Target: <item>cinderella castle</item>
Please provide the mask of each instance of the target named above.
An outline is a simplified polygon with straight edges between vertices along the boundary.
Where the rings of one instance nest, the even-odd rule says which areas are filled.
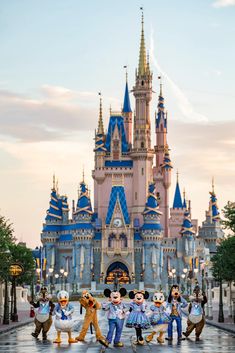
[[[83,178],[80,184],[80,190],[77,202],[72,202],[72,212],[70,213],[67,197],[60,195],[54,180],[47,212],[41,235],[41,239],[43,246],[44,270],[59,274],[66,271],[68,283],[90,288],[92,282],[96,282],[98,287],[105,283],[113,283],[116,277],[121,284],[138,286],[141,282],[147,289],[161,285],[164,289],[172,278],[181,282],[185,276],[192,278],[201,274],[205,267],[205,260],[210,254],[215,252],[218,242],[223,236],[216,196],[213,184],[210,194],[209,205],[203,225],[198,228],[198,221],[192,218],[190,201],[186,201],[185,193],[181,194],[178,175],[173,202],[169,199],[173,165],[170,156],[167,134],[168,117],[165,110],[164,99],[161,83],[155,118],[150,116],[153,87],[153,77],[145,46],[143,15],[142,23],[138,66],[132,91],[135,99],[134,113],[131,107],[127,79],[125,86],[123,107],[121,112],[110,111],[108,128],[106,133],[103,125],[102,102],[101,96],[94,147],[94,168],[92,172],[94,183],[94,205],[92,205],[88,188]],[[151,129],[155,129],[155,139],[151,141]]]

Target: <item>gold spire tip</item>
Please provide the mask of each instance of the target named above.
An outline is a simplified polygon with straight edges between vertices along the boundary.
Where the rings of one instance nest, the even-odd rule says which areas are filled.
[[[214,194],[214,185],[215,187],[214,182],[214,175],[212,178],[212,191]]]
[[[55,182],[56,184],[55,179],[55,173],[53,173],[53,190],[55,190]]]

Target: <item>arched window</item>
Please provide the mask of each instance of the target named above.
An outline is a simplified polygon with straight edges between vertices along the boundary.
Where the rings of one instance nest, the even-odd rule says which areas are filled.
[[[141,148],[144,148],[144,142],[141,142]]]
[[[121,248],[126,248],[127,246],[127,236],[125,234],[121,234],[120,236],[121,244]]]
[[[115,235],[114,234],[110,234],[108,240],[108,246],[109,248],[113,248],[114,247],[114,243]]]

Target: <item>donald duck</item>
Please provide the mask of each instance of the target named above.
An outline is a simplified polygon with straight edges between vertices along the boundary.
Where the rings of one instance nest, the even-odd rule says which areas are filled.
[[[61,332],[67,332],[68,334],[68,343],[76,343],[77,341],[73,338],[71,333],[73,326],[74,322],[72,319],[72,315],[74,311],[74,307],[69,303],[69,295],[67,291],[63,290],[59,292],[57,296],[58,302],[55,307],[54,314],[55,312],[55,327],[57,331],[57,336],[54,342],[59,344],[62,342],[61,339]]]

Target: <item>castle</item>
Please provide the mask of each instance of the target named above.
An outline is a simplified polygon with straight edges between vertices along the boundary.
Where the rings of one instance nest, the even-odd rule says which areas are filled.
[[[210,194],[209,209],[206,213],[206,220],[198,230],[198,220],[192,219],[190,202],[186,202],[185,195],[181,195],[178,176],[172,208],[170,207],[169,194],[171,183],[173,165],[171,161],[167,136],[167,117],[161,83],[156,116],[152,119],[150,111],[153,77],[145,47],[143,15],[142,22],[138,69],[135,76],[135,84],[132,90],[135,100],[135,109],[132,113],[129,95],[128,81],[126,79],[123,108],[121,112],[110,111],[109,123],[107,133],[104,132],[101,96],[97,130],[95,132],[95,144],[94,149],[95,161],[92,175],[94,182],[94,206],[92,207],[88,188],[84,180],[80,183],[80,192],[76,206],[72,204],[72,219],[69,215],[68,197],[59,195],[54,179],[50,202],[41,236],[43,247],[43,256],[46,260],[46,265],[44,270],[59,274],[66,270],[68,284],[90,287],[92,281],[98,284],[112,283],[117,276],[120,283],[137,285],[142,283],[146,288],[154,288],[161,285],[165,289],[171,280],[180,282],[200,276],[204,270],[206,254],[215,253],[218,240],[223,237],[214,186]],[[155,141],[151,141],[151,131],[155,128]]]

